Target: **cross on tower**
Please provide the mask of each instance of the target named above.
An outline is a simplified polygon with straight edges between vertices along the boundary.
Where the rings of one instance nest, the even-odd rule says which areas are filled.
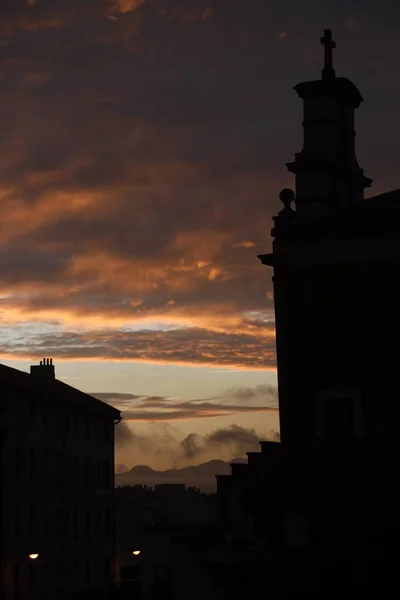
[[[329,28],[324,31],[324,35],[321,39],[321,44],[325,46],[324,67],[324,71],[333,71],[332,49],[336,48],[336,43],[332,39],[332,32]]]

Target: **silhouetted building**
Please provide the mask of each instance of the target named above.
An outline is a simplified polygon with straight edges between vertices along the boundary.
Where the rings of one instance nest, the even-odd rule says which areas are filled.
[[[114,469],[114,425],[121,420],[120,411],[56,379],[52,360],[45,359],[37,366],[32,366],[30,374],[0,364],[0,428],[6,433],[1,460],[3,467],[1,492],[0,537],[2,600],[35,600],[55,592],[103,584],[113,577],[114,553],[114,513],[113,509]]]
[[[397,316],[400,293],[398,283],[400,272],[400,189],[364,201],[364,189],[372,184],[357,163],[355,152],[354,112],[363,99],[349,79],[336,77],[329,58],[321,80],[298,84],[295,89],[304,103],[304,148],[287,167],[296,176],[296,194],[287,189],[280,192],[284,208],[275,219],[273,253],[259,256],[262,263],[273,267],[281,441],[285,443],[301,443],[320,438],[351,439],[381,435],[398,434],[400,382],[397,376],[397,341],[400,331],[400,321]]]
[[[372,184],[358,164],[355,153],[354,113],[362,101],[361,94],[352,82],[335,74],[332,65],[333,40],[329,29],[321,41],[325,47],[325,67],[320,80],[298,84],[295,89],[304,103],[304,148],[287,167],[296,177],[295,193],[287,188],[279,194],[284,207],[274,219],[272,253],[258,256],[262,263],[273,268],[281,443],[263,442],[261,453],[248,453],[248,464],[232,465],[232,476],[217,476],[220,520],[225,532],[240,540],[258,540],[281,551],[314,551],[312,561],[322,574],[321,560],[337,571],[337,582],[345,570],[336,563],[339,556],[347,560],[356,546],[352,559],[366,551],[369,560],[388,550],[392,536],[400,532],[400,523],[393,502],[398,500],[400,492],[394,470],[399,447],[400,384],[397,372],[397,350],[400,327],[397,308],[400,301],[400,189],[365,200],[363,191]],[[368,581],[353,564],[347,580]],[[310,589],[310,577],[304,589]]]

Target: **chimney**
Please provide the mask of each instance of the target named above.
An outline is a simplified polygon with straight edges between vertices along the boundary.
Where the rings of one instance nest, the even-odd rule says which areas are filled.
[[[47,380],[55,380],[55,369],[52,358],[44,358],[41,360],[39,365],[32,365],[30,369],[30,374],[36,378]]]

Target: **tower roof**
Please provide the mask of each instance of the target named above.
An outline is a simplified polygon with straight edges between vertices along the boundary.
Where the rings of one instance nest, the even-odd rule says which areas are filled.
[[[335,97],[341,105],[346,105],[353,108],[358,108],[363,100],[363,98],[357,87],[348,79],[344,77],[336,77],[332,79],[324,79],[300,83],[293,87],[301,99],[316,97],[328,96]]]

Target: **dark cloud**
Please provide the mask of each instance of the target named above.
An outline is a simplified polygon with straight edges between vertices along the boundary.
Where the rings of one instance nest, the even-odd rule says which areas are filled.
[[[176,468],[216,458],[227,460],[245,457],[247,452],[260,450],[259,442],[263,440],[279,441],[279,435],[276,431],[258,432],[254,429],[250,429],[234,424],[230,427],[215,429],[207,435],[201,435],[194,432],[190,433],[182,440],[173,426],[163,423],[157,425],[145,435],[137,435],[135,427],[129,426],[132,434],[127,444],[117,446],[116,450],[118,461],[122,456],[125,463],[130,459],[131,467],[137,464],[144,464],[151,466],[161,463]],[[116,426],[116,435],[118,436],[118,429],[123,422]]]
[[[261,384],[250,388],[251,387],[239,388],[232,388],[226,391],[226,395],[229,399],[229,397],[239,400],[238,401],[246,402],[251,399],[258,397],[263,399],[266,403],[268,405],[272,407],[276,407],[277,403],[277,391],[276,387],[268,385]]]
[[[254,388],[233,388],[216,397],[187,400],[182,400],[159,396],[142,396],[133,394],[93,393],[92,395],[119,408],[125,421],[138,421],[163,422],[234,415],[239,413],[262,412],[271,410],[276,411],[278,407],[277,389],[270,386],[259,385]],[[185,452],[189,452],[196,447],[196,438],[194,434],[185,441]]]
[[[198,456],[201,452],[201,446],[199,440],[201,439],[199,435],[195,433],[190,433],[180,442],[180,446],[185,457],[185,458],[192,459]]]
[[[207,442],[214,445],[227,445],[232,446],[240,452],[243,447],[253,450],[257,447],[260,440],[258,435],[256,433],[255,429],[248,429],[234,424],[228,428],[216,430],[206,436]]]
[[[200,436],[195,433],[190,433],[185,439],[181,441],[180,446],[186,459],[193,459],[206,454],[212,454],[218,456],[223,452],[228,451],[232,457],[243,457],[247,452],[260,450],[259,442],[267,438],[275,441],[279,441],[279,434],[276,432],[269,432],[267,436],[258,434],[254,428],[247,428],[234,424],[229,427],[216,429],[204,436]]]
[[[229,333],[229,325],[226,332],[211,331],[204,328],[190,328],[155,331],[148,330],[132,331],[111,330],[107,331],[80,331],[56,334],[25,335],[20,341],[5,339],[0,341],[0,351],[3,355],[16,356],[23,355],[30,358],[41,356],[44,352],[56,359],[114,359],[135,360],[189,364],[222,365],[228,367],[242,367],[267,369],[275,367],[275,352],[274,337],[262,335],[264,325],[249,327],[243,323],[243,333]]]
[[[18,324],[30,320],[62,323],[67,334],[35,341],[34,349],[52,341],[59,357],[122,358],[233,364],[245,367],[274,364],[274,353],[259,321],[252,334],[234,331],[227,320],[237,318],[245,327],[245,314],[250,310],[271,314],[271,277],[255,255],[270,248],[271,217],[279,210],[278,190],[293,184],[283,165],[301,146],[301,105],[291,88],[302,79],[317,77],[323,62],[318,38],[328,23],[334,30],[338,46],[335,58],[340,73],[354,79],[366,97],[357,124],[361,166],[376,180],[375,191],[396,187],[392,158],[400,129],[396,52],[399,6],[388,0],[380,3],[334,0],[317,5],[309,0],[284,0],[273,8],[263,0],[80,0],[1,0],[0,9],[0,205],[2,213],[0,236],[0,308],[8,322]],[[172,317],[183,326],[179,334],[143,332],[125,344],[118,326],[101,340],[104,324],[115,318],[131,323],[141,316],[161,320]],[[25,345],[2,348],[9,357],[29,355],[29,334]],[[86,335],[75,333],[73,327],[84,318],[88,322]],[[212,318],[221,320],[220,332],[213,329]]]
[[[115,443],[117,450],[127,445],[132,445],[134,442],[134,435],[128,425],[122,421],[121,421],[115,429]]]
[[[111,393],[104,392],[100,393],[96,393],[90,394],[103,402],[110,403],[118,403],[120,406],[129,401],[140,398],[141,397],[134,394],[126,393]]]

